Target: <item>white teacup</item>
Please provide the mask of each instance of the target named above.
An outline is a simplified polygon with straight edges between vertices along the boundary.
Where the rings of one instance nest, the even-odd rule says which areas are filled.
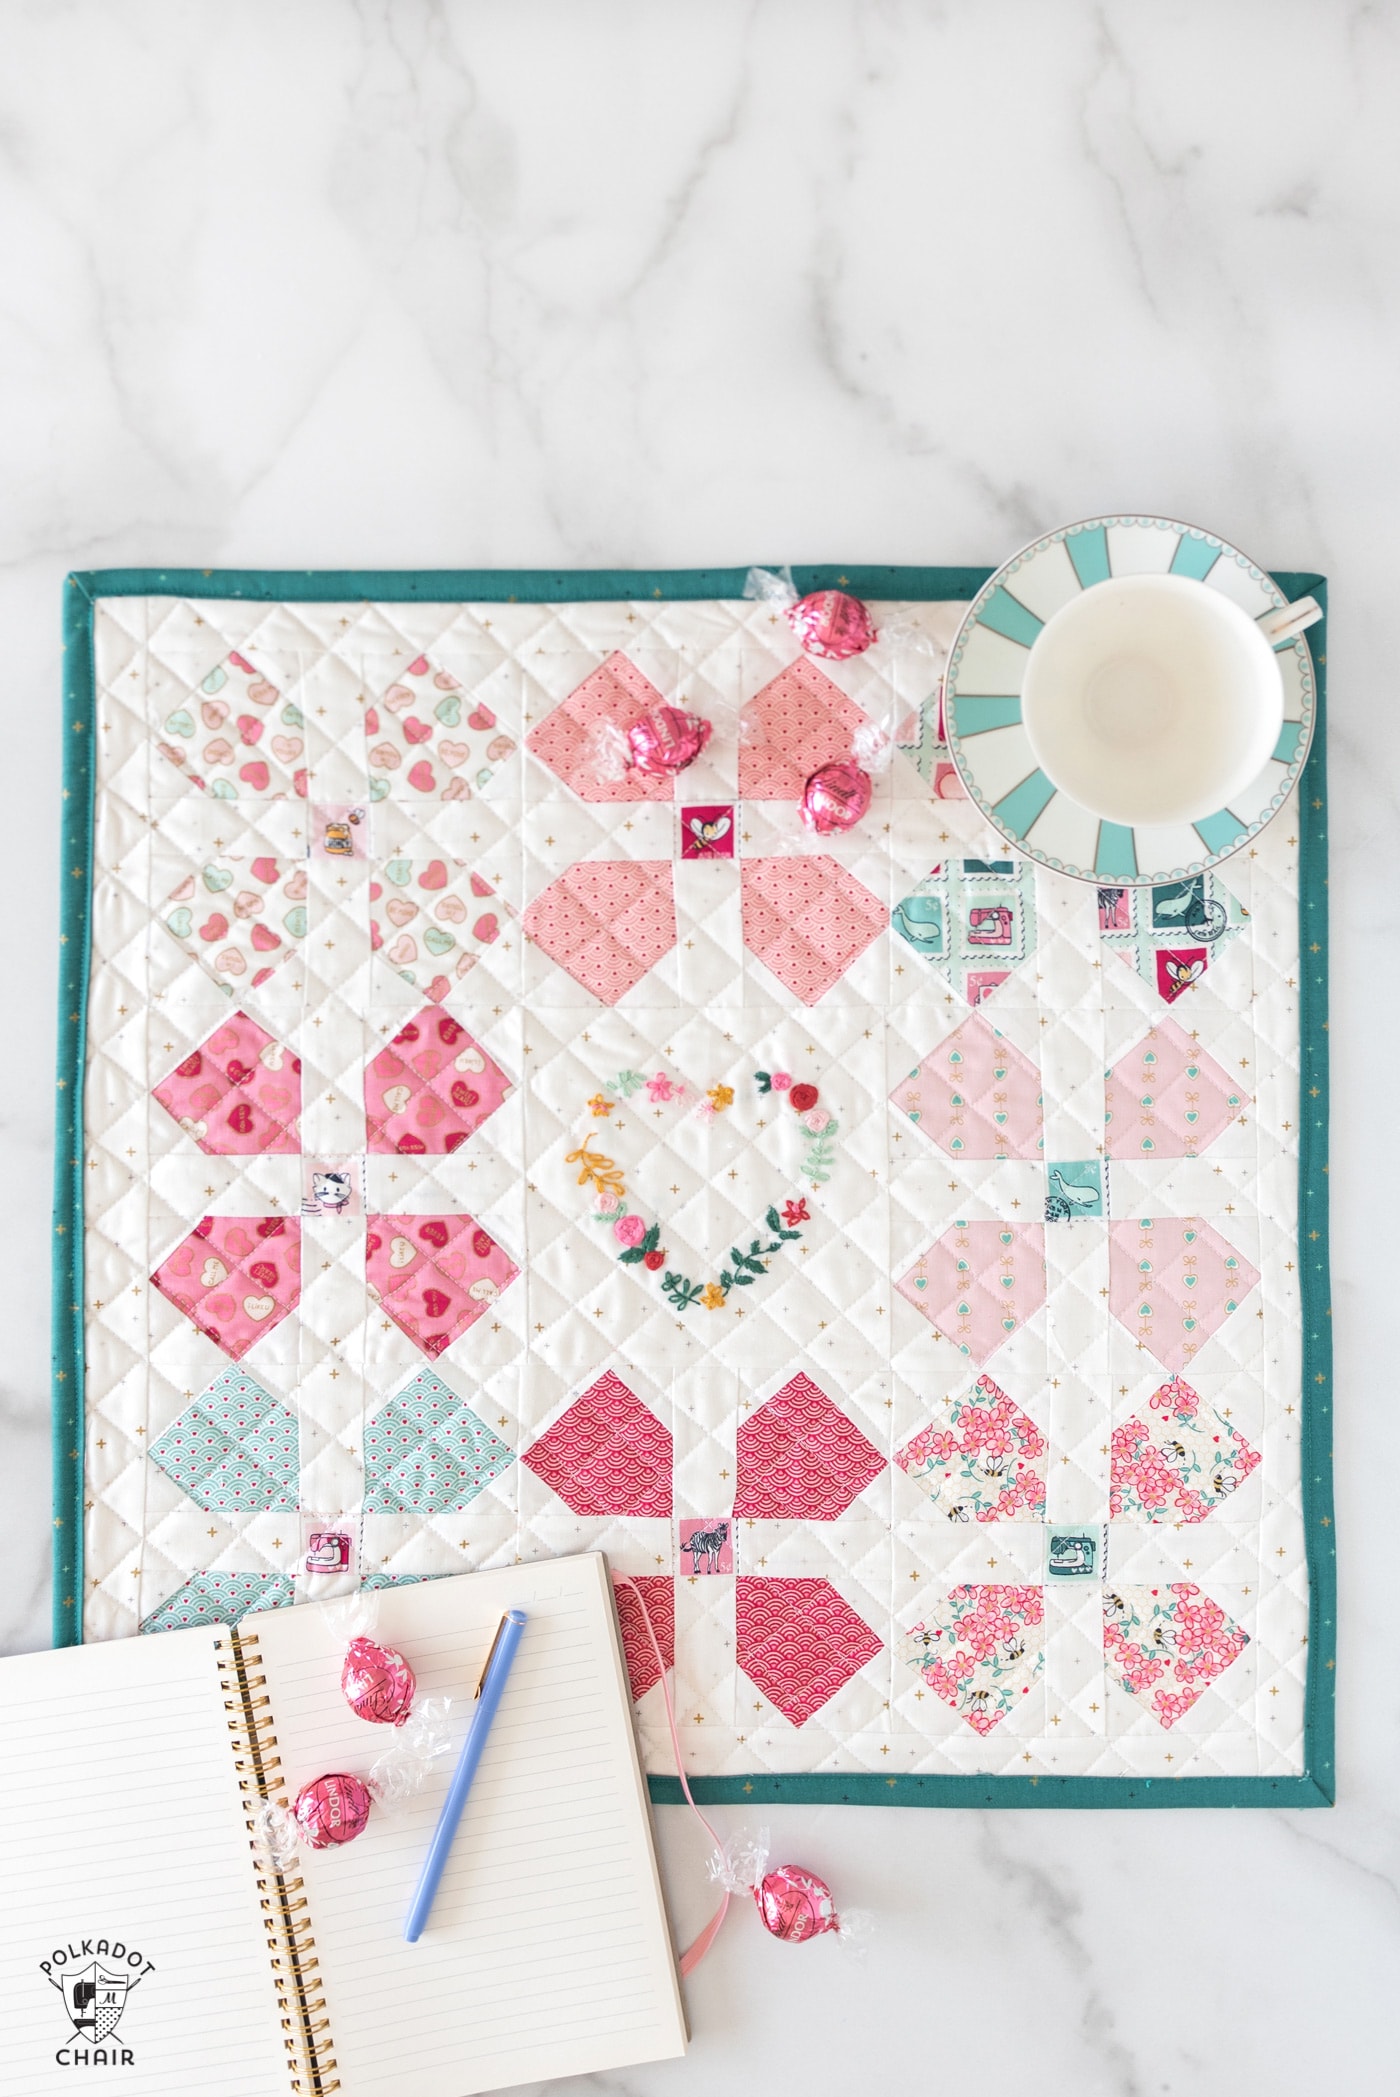
[[[1172,574],[1141,574],[1106,580],[1084,590],[1047,620],[1030,649],[1021,696],[1022,721],[1037,762],[1056,787],[1104,821],[1125,826],[1189,823],[1225,808],[1262,770],[1278,739],[1283,717],[1283,683],[1273,645],[1317,613],[1310,600],[1258,622],[1222,593],[1196,580]]]

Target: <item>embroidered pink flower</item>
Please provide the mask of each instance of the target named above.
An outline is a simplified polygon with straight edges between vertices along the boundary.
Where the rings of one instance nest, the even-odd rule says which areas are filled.
[[[786,1201],[783,1210],[784,1227],[793,1228],[802,1223],[810,1220],[808,1207],[805,1199]]]
[[[783,1092],[789,1090],[793,1081],[790,1073],[778,1071],[773,1073],[771,1077],[771,1087],[774,1092]]]
[[[673,1099],[675,1091],[672,1081],[665,1073],[658,1072],[646,1081],[646,1090],[649,1098],[655,1103],[664,1103]]]
[[[621,1207],[621,1201],[617,1194],[601,1189],[595,1196],[595,1213],[602,1218],[611,1215]]]
[[[615,1238],[626,1247],[635,1247],[645,1235],[645,1224],[640,1216],[633,1214],[621,1216],[614,1224],[613,1229]]]
[[[801,1116],[802,1123],[812,1134],[821,1134],[831,1123],[832,1117],[826,1109],[817,1106]]]

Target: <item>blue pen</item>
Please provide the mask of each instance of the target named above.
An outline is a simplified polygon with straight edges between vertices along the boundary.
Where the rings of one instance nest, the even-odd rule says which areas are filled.
[[[404,1926],[404,1939],[410,1943],[418,1940],[426,1924],[507,1677],[526,1622],[525,1612],[513,1608],[502,1617],[476,1689],[476,1708],[430,1844]]]

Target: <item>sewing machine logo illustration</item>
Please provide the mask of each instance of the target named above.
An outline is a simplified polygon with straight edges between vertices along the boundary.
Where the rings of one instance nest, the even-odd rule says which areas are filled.
[[[40,1965],[40,1970],[61,1995],[73,2031],[54,2056],[59,2066],[129,2066],[135,2063],[131,2047],[110,2043],[125,2012],[131,1991],[154,1967],[152,1962],[120,1941],[82,1938],[78,1943],[59,1946]]]
[[[1088,1525],[1074,1529],[1051,1528],[1047,1536],[1046,1575],[1048,1580],[1083,1582],[1103,1579],[1106,1569],[1107,1531],[1103,1525]]]

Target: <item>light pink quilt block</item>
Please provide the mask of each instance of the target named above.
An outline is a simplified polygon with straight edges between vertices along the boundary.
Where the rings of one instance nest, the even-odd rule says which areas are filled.
[[[788,666],[745,705],[740,721],[739,792],[743,799],[799,801],[809,775],[823,764],[852,760],[860,733],[872,730],[869,717],[822,671],[805,658]]]
[[[152,1089],[157,1100],[201,1150],[211,1154],[299,1154],[302,1062],[242,1011],[238,1011]]]
[[[1041,1225],[981,1221],[956,1223],[895,1283],[899,1293],[979,1367],[1043,1306],[1046,1294],[1044,1231]]]
[[[366,1273],[369,1296],[427,1356],[436,1358],[493,1305],[518,1274],[518,1267],[484,1227],[467,1214],[443,1216],[380,1214],[367,1217]]]
[[[636,984],[675,946],[677,937],[672,866],[670,861],[580,861],[537,896],[523,914],[525,936],[603,1003],[613,1004]]]
[[[1164,1729],[1170,1729],[1239,1657],[1250,1643],[1249,1636],[1219,1605],[1192,1582],[1120,1587],[1103,1595],[1105,1670],[1127,1692],[1138,1699]]]
[[[1037,1425],[984,1373],[968,1393],[944,1403],[933,1420],[896,1453],[894,1463],[927,1491],[935,1511],[951,1522],[1045,1521],[1047,1444]]]
[[[1198,1393],[1179,1376],[1154,1391],[1145,1414],[1133,1417],[1114,1429],[1111,1437],[1110,1518],[1177,1523],[1202,1521],[1229,1498],[1261,1462],[1260,1455],[1226,1417],[1202,1401]]]
[[[875,895],[831,857],[820,853],[744,860],[741,873],[742,924],[744,944],[804,1004],[814,1004],[833,987],[887,925],[886,913]]]
[[[419,654],[385,691],[377,693],[364,713],[365,749],[373,797],[466,801],[484,789],[517,749],[516,741],[502,727],[491,707],[480,696],[472,696],[451,673]]]
[[[1039,1074],[1027,1056],[976,1012],[897,1085],[890,1098],[938,1147],[951,1155],[979,1159],[1039,1159],[1043,1153],[1043,1113]]]
[[[590,1516],[671,1516],[673,1451],[671,1432],[615,1373],[609,1370],[575,1401],[523,1454],[523,1460],[574,1513]]]
[[[212,797],[227,800],[306,797],[308,780],[304,737],[299,713],[282,705],[281,694],[247,657],[235,649],[206,673],[197,690],[163,719],[157,745],[163,756],[189,780]]]
[[[883,1642],[828,1581],[821,1578],[740,1576],[736,1581],[736,1647],[739,1666],[765,1698],[796,1727],[802,1726],[883,1649]]]
[[[1045,1654],[1044,1592],[1040,1587],[966,1583],[939,1599],[897,1644],[897,1656],[921,1675],[924,1686],[952,1709],[983,1739],[1030,1697],[1043,1671]]]
[[[623,652],[615,652],[529,732],[526,745],[566,785],[585,802],[665,801],[674,797],[672,778],[630,769],[616,773],[606,764],[601,772],[597,764],[599,734],[611,727],[625,733],[638,718],[666,703],[662,694]]]
[[[858,1428],[809,1377],[800,1371],[774,1396],[746,1417],[737,1431],[735,1518],[832,1520],[840,1516],[885,1467],[885,1459]]]
[[[450,1014],[430,1005],[404,1026],[391,1042],[374,1056],[365,1072],[366,1145],[371,1153],[446,1154],[454,1152],[496,1111],[514,1087],[499,1065]]]
[[[233,1361],[240,1361],[258,1339],[271,1331],[298,1305],[300,1293],[300,1223],[295,1217],[265,1216],[206,1216],[151,1275],[152,1284]]]
[[[1109,1269],[1110,1309],[1122,1325],[1156,1360],[1178,1375],[1186,1370],[1200,1350],[1236,1310],[1260,1279],[1258,1270],[1209,1223],[1199,1218],[1121,1220],[1109,1226]]]
[[[1173,1020],[1164,1018],[1105,1075],[1106,1148],[1110,1157],[1123,1160],[1147,1157],[1194,1158],[1215,1141],[1250,1102],[1222,1066]]]

